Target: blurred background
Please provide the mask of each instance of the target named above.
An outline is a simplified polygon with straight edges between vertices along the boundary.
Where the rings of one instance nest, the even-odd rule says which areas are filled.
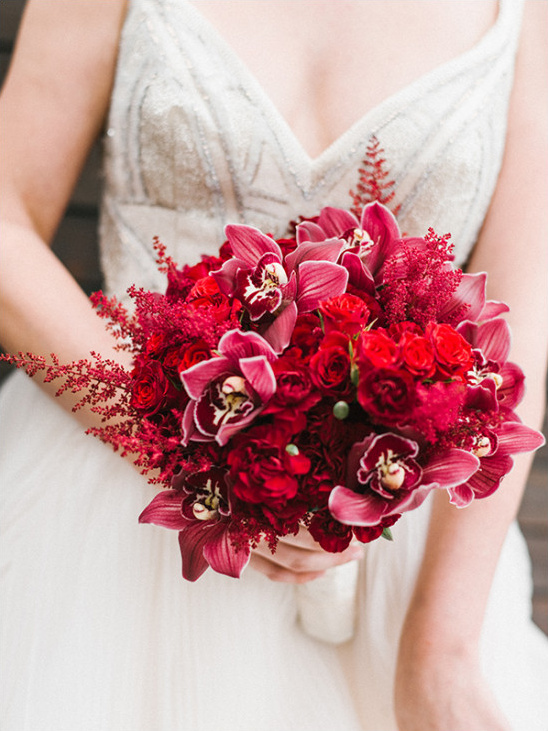
[[[92,150],[55,239],[53,248],[87,293],[101,288],[101,276],[98,262],[96,233],[100,182],[100,147],[97,143]],[[519,517],[519,521],[527,541],[533,562],[534,594],[534,620],[548,635],[548,446],[537,453]],[[0,85],[7,71],[18,27],[26,0],[0,0]],[[0,368],[0,379],[6,376],[8,368]],[[545,435],[548,433],[548,418],[544,426]]]

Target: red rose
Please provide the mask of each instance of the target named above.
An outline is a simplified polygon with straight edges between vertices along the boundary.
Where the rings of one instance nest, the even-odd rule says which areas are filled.
[[[298,476],[307,473],[310,468],[310,461],[302,454],[291,455],[286,449],[287,444],[283,438],[279,438],[274,429],[256,428],[253,433],[241,434],[233,439],[233,448],[229,453],[227,460],[230,468],[230,477],[234,494],[242,501],[257,504],[263,503],[271,507],[289,500],[296,495],[299,487]]]
[[[399,343],[402,362],[412,374],[426,378],[431,377],[435,372],[436,368],[434,352],[430,341],[426,338],[419,335],[415,335],[410,332],[405,332]]]
[[[156,413],[164,404],[166,395],[169,389],[169,382],[166,377],[159,362],[155,361],[149,361],[134,373],[131,389],[131,397],[130,402],[133,407],[144,415],[150,416]]]
[[[182,347],[177,350],[178,358],[177,368],[178,372],[183,371],[200,362],[210,359],[212,356],[211,351],[208,345],[203,339],[199,339],[187,347]]]
[[[357,349],[360,366],[364,360],[374,367],[386,367],[394,365],[397,361],[398,357],[398,348],[396,343],[383,330],[379,329],[366,332],[362,332],[358,340]]]
[[[350,378],[350,368],[351,362],[348,347],[348,338],[340,333],[332,332],[323,340],[319,351],[310,359],[310,375],[315,385],[325,394],[339,396],[349,395],[352,389],[352,384]]]
[[[323,317],[325,332],[328,333],[334,330],[342,332],[350,336],[355,335],[362,331],[369,321],[370,315],[370,310],[362,299],[354,295],[346,293],[325,301],[320,304],[319,309]]]
[[[405,424],[411,416],[415,401],[415,384],[412,376],[405,371],[393,368],[380,368],[376,369],[367,369],[364,374],[360,371],[360,377],[358,385],[358,400],[363,409],[375,420],[385,425],[392,425]]]
[[[323,333],[321,329],[319,317],[313,313],[308,313],[298,316],[291,338],[290,345],[286,352],[301,361],[303,365],[306,365],[313,354],[317,352],[320,343],[323,337]]]
[[[450,377],[461,376],[471,369],[473,362],[472,349],[470,344],[452,327],[446,324],[436,324],[430,323],[427,327],[425,333],[432,343],[439,371],[442,377]]]
[[[344,551],[348,546],[352,538],[352,528],[337,521],[328,513],[319,512],[315,514],[308,528],[311,535],[325,551],[334,553]]]
[[[308,369],[291,357],[283,356],[271,364],[276,378],[276,391],[262,414],[276,414],[283,411],[293,412],[298,411],[306,411],[318,402],[321,397],[314,387]]]

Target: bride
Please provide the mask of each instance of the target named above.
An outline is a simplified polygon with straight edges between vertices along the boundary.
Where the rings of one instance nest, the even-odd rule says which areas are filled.
[[[383,145],[395,182],[401,229],[412,235],[452,231],[458,264],[489,273],[489,297],[510,303],[514,359],[525,369],[529,386],[520,415],[531,427],[541,424],[548,325],[546,175],[548,162],[545,3],[514,0],[392,0],[29,0],[1,103],[3,169],[1,177],[2,265],[0,341],[9,352],[57,353],[63,362],[85,357],[91,350],[122,359],[81,290],[48,248],[91,143],[104,133],[104,193],[101,224],[102,259],[107,290],[122,296],[130,283],[159,288],[150,245],[157,234],[180,264],[216,250],[227,222],[245,222],[283,236],[287,221],[329,205],[346,207],[368,139],[375,134]],[[70,414],[70,399],[53,400],[50,388],[16,373],[0,393],[3,544],[2,713],[4,731],[320,731],[539,731],[548,727],[545,690],[548,677],[548,643],[530,622],[530,566],[515,520],[530,461],[522,458],[496,495],[458,512],[442,493],[396,524],[393,544],[383,541],[359,548],[358,615],[354,638],[339,647],[310,637],[300,627],[297,613],[309,583],[334,565],[356,559],[355,547],[340,555],[324,554],[306,535],[283,542],[275,555],[260,546],[241,581],[208,572],[194,585],[181,580],[177,541],[166,530],[137,524],[138,515],[151,498],[151,488],[131,465],[82,432],[94,421],[91,413]]]

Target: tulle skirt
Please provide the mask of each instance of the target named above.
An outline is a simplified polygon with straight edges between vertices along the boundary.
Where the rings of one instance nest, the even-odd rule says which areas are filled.
[[[153,495],[153,489],[133,468],[103,444],[83,434],[81,426],[25,376],[17,373],[3,387],[0,396],[0,468],[2,491],[2,705],[0,711],[3,731],[325,731],[395,731],[392,709],[392,685],[398,637],[420,559],[428,515],[427,505],[395,525],[395,542],[378,541],[369,545],[361,565],[357,595],[358,624],[354,638],[341,647],[310,638],[298,624],[299,587],[272,582],[248,568],[240,581],[208,572],[192,585],[182,579],[176,533],[137,522],[138,515]],[[515,731],[539,731],[548,728],[548,647],[544,636],[530,623],[530,569],[523,539],[515,526],[506,543],[491,596],[483,640],[485,671]]]

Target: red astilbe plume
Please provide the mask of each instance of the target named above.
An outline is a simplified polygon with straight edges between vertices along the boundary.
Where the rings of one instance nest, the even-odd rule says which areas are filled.
[[[449,240],[449,235],[439,236],[430,228],[421,245],[417,245],[417,239],[412,239],[408,245],[403,239],[400,251],[386,262],[383,279],[383,284],[379,296],[387,325],[405,321],[412,321],[424,328],[429,322],[445,322],[452,325],[458,323],[463,317],[468,305],[456,308],[446,317],[441,316],[445,306],[457,289],[462,279],[462,271],[451,267],[452,245]]]
[[[361,166],[358,171],[359,177],[356,190],[350,190],[349,193],[352,199],[352,205],[351,210],[354,215],[359,218],[363,209],[366,204],[376,201],[388,207],[393,200],[395,195],[394,189],[395,181],[389,178],[389,172],[386,165],[386,160],[383,156],[384,151],[378,139],[373,134],[369,141],[365,156]],[[391,209],[395,216],[398,212],[399,206]]]

